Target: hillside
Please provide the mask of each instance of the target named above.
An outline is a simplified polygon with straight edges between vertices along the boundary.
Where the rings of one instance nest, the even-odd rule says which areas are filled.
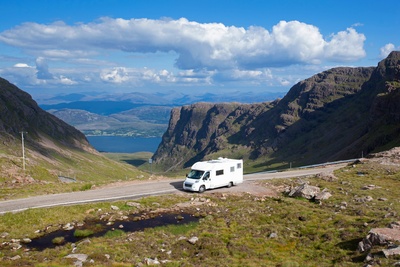
[[[60,119],[75,127],[86,135],[116,135],[121,136],[158,137],[164,133],[168,125],[169,116],[171,107],[161,106],[143,106],[124,111],[108,115],[101,115],[84,110],[76,109],[62,109],[58,110],[52,109],[47,111]]]
[[[369,153],[391,148],[400,144],[399,132],[400,128],[399,118],[400,114],[398,101],[400,85],[400,52],[392,52],[386,59],[381,61],[377,67],[344,68],[334,68],[318,74],[294,85],[282,99],[272,102],[249,105],[233,104],[211,104],[201,103],[174,109],[171,114],[170,124],[154,157],[154,161],[166,169],[170,168],[187,167],[197,160],[219,156],[238,157],[251,160],[252,168],[267,169],[291,164],[295,165],[312,164],[343,159],[356,158]]]
[[[131,178],[144,177],[139,171],[129,165],[115,162],[106,158],[96,151],[88,142],[83,133],[54,116],[41,109],[30,95],[0,77],[0,161],[1,165],[0,176],[1,190],[0,197],[8,197],[8,190],[29,184],[35,192],[50,190],[51,184],[55,184],[54,190],[68,191],[73,187],[60,185],[58,175],[76,178],[78,182],[93,185],[115,180]],[[23,150],[25,154],[26,170],[23,169]],[[22,131],[24,135],[24,141],[22,144]],[[24,150],[21,148],[24,143]]]

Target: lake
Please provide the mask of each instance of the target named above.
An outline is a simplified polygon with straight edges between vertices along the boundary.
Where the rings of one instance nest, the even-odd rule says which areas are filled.
[[[86,136],[88,140],[93,147],[100,152],[121,153],[151,152],[153,153],[157,150],[158,146],[161,142],[161,137],[142,138],[138,137],[113,136]]]

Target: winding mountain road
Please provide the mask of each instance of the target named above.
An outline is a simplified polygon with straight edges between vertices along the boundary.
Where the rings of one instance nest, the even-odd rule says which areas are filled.
[[[169,179],[165,180],[146,182],[136,182],[134,181],[120,185],[109,186],[105,188],[96,189],[85,191],[58,194],[44,195],[12,200],[0,201],[0,214],[11,212],[17,212],[32,208],[41,208],[66,205],[73,205],[85,203],[129,199],[136,199],[147,196],[154,195],[169,194],[183,192],[182,185],[183,179]],[[331,172],[344,166],[346,164],[335,164],[317,168],[299,169],[281,172],[264,172],[244,175],[244,183],[235,187],[235,191],[248,192],[251,182],[257,180],[264,180],[282,178],[289,178],[313,175],[324,172]],[[212,192],[218,192],[218,190],[230,190],[225,188],[212,190]]]

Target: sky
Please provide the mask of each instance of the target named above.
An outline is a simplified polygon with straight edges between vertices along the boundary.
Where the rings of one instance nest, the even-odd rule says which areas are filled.
[[[400,50],[400,0],[377,1],[373,0],[198,0],[15,0],[0,0],[0,77],[4,78],[33,96],[37,96],[99,91],[108,93],[153,92],[168,92],[172,90],[196,94],[206,92],[227,93],[231,91],[254,92],[287,92],[294,84],[324,70],[341,66],[375,66],[393,50]]]

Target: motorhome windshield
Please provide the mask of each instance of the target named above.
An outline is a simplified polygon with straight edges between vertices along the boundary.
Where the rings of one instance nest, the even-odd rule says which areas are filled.
[[[195,179],[199,179],[203,176],[204,172],[204,171],[195,170],[191,170],[189,174],[187,176],[188,178]]]

